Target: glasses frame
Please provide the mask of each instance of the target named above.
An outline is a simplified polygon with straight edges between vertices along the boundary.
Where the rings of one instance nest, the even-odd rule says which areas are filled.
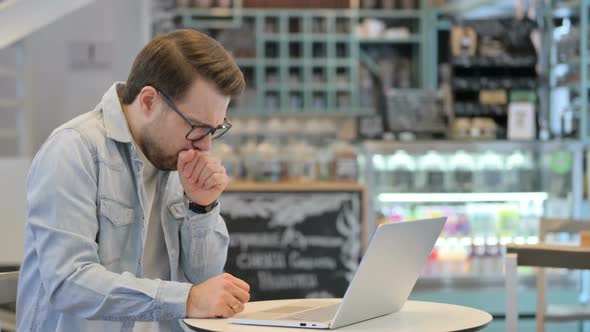
[[[185,136],[188,141],[195,142],[199,141],[211,134],[213,139],[217,139],[224,135],[232,126],[231,122],[225,117],[223,122],[224,123],[216,127],[212,127],[207,125],[195,125],[184,115],[180,111],[169,97],[161,91],[159,89],[155,88],[158,93],[173,111],[177,114],[191,127]],[[197,129],[208,129],[208,131],[204,134],[195,139],[189,139],[190,134]],[[217,136],[215,136],[215,132],[219,131],[224,130]]]

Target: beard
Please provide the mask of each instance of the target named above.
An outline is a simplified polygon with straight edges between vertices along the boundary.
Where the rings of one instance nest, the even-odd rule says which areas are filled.
[[[170,154],[165,151],[162,142],[164,140],[156,136],[159,131],[158,127],[154,125],[149,125],[148,127],[144,128],[140,135],[145,155],[155,168],[165,171],[175,171],[177,167],[178,154]]]

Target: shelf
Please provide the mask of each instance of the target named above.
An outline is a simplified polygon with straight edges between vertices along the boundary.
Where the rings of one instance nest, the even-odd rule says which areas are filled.
[[[325,43],[332,42],[339,42],[346,43],[351,42],[351,35],[344,33],[337,34],[321,33],[288,33],[284,34],[276,33],[265,33],[260,36],[264,41],[271,42],[321,42]]]
[[[526,237],[522,236],[504,236],[500,237],[496,236],[492,236],[485,238],[480,236],[476,236],[470,237],[464,236],[462,237],[440,237],[436,240],[437,245],[450,244],[457,245],[455,244],[459,243],[464,246],[479,245],[495,245],[499,244],[505,246],[512,243],[520,245],[521,244],[529,244],[531,245],[539,243],[539,238],[536,236],[530,236]]]
[[[554,89],[564,88],[571,89],[580,89],[581,87],[581,83],[579,82],[576,82],[572,83],[555,85],[551,85],[551,88]]]
[[[554,18],[565,18],[569,17],[578,16],[580,15],[580,2],[579,0],[575,0],[573,1],[569,1],[560,5],[555,7],[552,11],[552,14]]]
[[[371,154],[393,154],[399,150],[404,150],[408,153],[425,153],[429,150],[434,150],[440,153],[454,153],[460,150],[470,153],[481,153],[487,150],[491,150],[498,153],[510,153],[517,149],[531,151],[541,153],[548,153],[556,149],[565,149],[569,151],[580,151],[584,146],[580,141],[569,139],[564,140],[536,141],[493,140],[484,141],[480,140],[430,140],[410,141],[406,142],[400,141],[374,140],[369,140],[364,143],[364,149]]]
[[[470,87],[459,87],[453,86],[452,89],[453,92],[464,93],[478,93],[484,90],[535,90],[537,89],[536,85],[535,87],[525,86],[503,87],[483,87],[472,85],[468,86]]]
[[[249,182],[232,182],[225,191],[344,191],[365,191],[365,186],[357,183],[335,182],[291,182],[271,183]]]
[[[341,116],[346,117],[371,114],[374,110],[361,106],[361,95],[358,90],[361,45],[356,35],[356,28],[366,18],[380,19],[390,25],[403,25],[413,29],[408,38],[369,38],[364,41],[365,45],[384,45],[406,49],[421,46],[427,33],[422,23],[426,16],[422,10],[386,10],[293,8],[289,9],[251,8],[181,8],[167,10],[155,9],[152,18],[160,18],[152,21],[152,34],[165,32],[166,21],[178,28],[193,28],[204,27],[214,29],[212,23],[226,24],[225,28],[236,29],[238,34],[249,33],[253,39],[251,53],[240,53],[254,58],[236,58],[236,63],[243,69],[253,91],[248,100],[243,102],[243,107],[231,107],[243,116]],[[277,96],[270,105],[274,105],[273,109],[265,109],[265,93],[270,91]],[[413,67],[423,62],[425,56],[420,52],[411,52]],[[304,107],[292,109],[300,99],[291,100],[289,92],[300,92]],[[419,85],[421,72],[416,70],[411,72],[413,82]],[[351,83],[338,84],[344,72]],[[322,94],[322,104],[313,98],[316,91]],[[301,81],[290,81],[295,70]],[[315,84],[318,75],[322,75],[325,83]],[[268,85],[264,82],[268,77],[278,82]],[[227,48],[239,50],[244,46],[232,40],[238,46]],[[339,98],[339,93],[346,94],[346,97]],[[316,107],[326,105],[320,109],[313,108],[315,102]],[[213,35],[223,31],[212,31]],[[397,37],[390,31],[389,36]]]
[[[298,110],[294,110],[287,108],[283,109],[281,108],[272,110],[265,109],[263,105],[259,108],[254,108],[250,107],[246,108],[241,108],[237,107],[231,109],[235,118],[246,118],[262,116],[285,117],[324,117],[328,116],[333,117],[339,117],[346,118],[361,115],[368,115],[373,113],[373,109],[358,107],[340,107],[338,108],[328,107],[321,109],[315,109],[311,107],[304,107]]]
[[[296,62],[298,60],[294,59],[290,60],[292,61],[287,61],[286,59],[274,58],[265,58],[261,59],[261,64],[267,66],[272,66],[277,67],[282,65],[283,64]]]
[[[513,192],[473,193],[391,193],[382,191],[378,196],[378,200],[383,203],[455,203],[478,202],[518,202],[545,201],[548,197],[547,192]]]
[[[273,33],[264,33],[259,37],[265,41],[282,42],[286,41],[295,42],[304,42],[304,40],[306,36],[306,34],[300,33],[291,33],[287,34]]]
[[[190,16],[213,17],[223,18],[226,17],[230,17],[236,14],[237,9],[231,8],[221,8],[179,8],[174,11],[174,15],[180,16],[184,16],[188,15]]]
[[[256,58],[237,58],[235,59],[238,66],[248,66],[246,67],[257,66],[258,64],[258,62]]]
[[[393,38],[384,38],[382,37],[374,38],[364,37],[358,39],[361,44],[403,44],[420,43],[422,38],[418,35],[411,35],[407,37]]]
[[[385,18],[398,19],[419,19],[421,16],[421,10],[397,10],[375,9],[358,9],[358,16],[361,18],[382,18],[387,19]]]
[[[531,67],[535,67],[537,63],[536,58],[532,57],[521,57],[517,58],[499,57],[468,57],[464,58],[458,57],[453,57],[452,62],[453,66],[467,68],[475,67],[486,68],[505,67],[514,68]]]

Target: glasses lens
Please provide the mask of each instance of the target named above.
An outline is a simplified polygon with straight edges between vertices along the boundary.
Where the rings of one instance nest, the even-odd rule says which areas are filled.
[[[200,127],[195,127],[190,131],[186,138],[191,141],[197,141],[202,139],[208,135],[212,133],[212,139],[218,138],[224,135],[232,126],[230,122],[226,119],[222,125],[216,128]]]
[[[222,128],[218,128],[214,133],[212,137],[212,139],[215,139],[220,137],[226,133],[230,128],[230,126],[224,125]]]
[[[210,132],[214,129],[210,128],[204,128],[196,127],[187,135],[187,139],[191,141],[196,141],[201,139],[210,134]]]

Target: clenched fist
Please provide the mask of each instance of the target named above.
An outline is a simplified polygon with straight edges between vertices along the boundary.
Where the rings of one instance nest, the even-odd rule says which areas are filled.
[[[244,305],[250,300],[249,286],[246,282],[227,273],[223,273],[191,288],[187,301],[186,310],[186,316],[190,318],[199,318],[230,317],[244,310]]]
[[[211,204],[217,199],[229,183],[229,178],[226,173],[226,171],[220,160],[206,153],[191,149],[180,152],[178,157],[177,168],[181,183],[184,189],[185,193],[191,201],[204,206]]]

